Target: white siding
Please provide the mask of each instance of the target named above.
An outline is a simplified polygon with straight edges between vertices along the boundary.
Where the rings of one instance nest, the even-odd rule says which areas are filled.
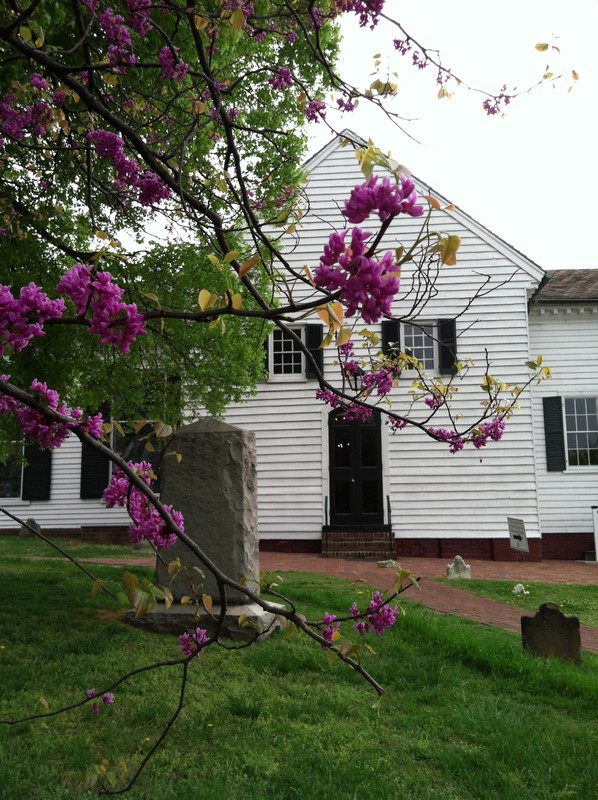
[[[385,479],[384,494],[390,495],[394,530],[397,537],[507,537],[507,515],[524,518],[529,536],[539,536],[530,401],[525,395],[516,416],[509,422],[502,442],[451,456],[446,446],[435,442],[413,428],[392,435],[386,426],[382,426]],[[527,293],[537,285],[541,271],[502,243],[497,247],[492,236],[460,214],[435,214],[430,229],[459,234],[462,240],[457,266],[443,267],[436,297],[429,302],[420,319],[450,318],[462,312],[469,297],[489,279],[495,291],[481,298],[457,320],[459,358],[473,357],[476,365],[459,383],[458,398],[454,404],[467,420],[478,417],[482,397],[480,387],[487,349],[493,375],[509,382],[522,384],[528,375],[524,363],[529,357],[527,321]],[[329,496],[327,410],[315,397],[316,382],[301,380],[293,384],[273,379],[260,386],[256,397],[230,408],[225,420],[256,432],[259,476],[259,527],[261,538],[319,538],[324,520],[325,497]],[[346,227],[340,211],[353,186],[364,181],[351,149],[329,148],[324,158],[315,159],[307,191],[310,211],[298,232],[301,244],[287,254],[293,265],[301,270],[306,263],[314,270],[331,230]],[[386,235],[384,244],[389,247],[413,240],[419,229],[419,221],[408,218],[396,222]],[[393,395],[397,408],[405,408],[410,379],[405,373]],[[333,380],[333,348],[325,353],[326,375]],[[309,295],[309,287],[300,286],[293,297]],[[409,305],[398,302],[395,314],[408,312]],[[402,287],[409,286],[410,274],[406,270],[402,276]],[[432,424],[442,426],[440,415]]]
[[[546,466],[542,397],[549,396],[571,397],[576,396],[598,396],[598,308],[548,307],[533,308],[530,317],[530,337],[532,354],[542,353],[544,364],[552,369],[552,379],[534,390],[535,441],[540,521],[542,533],[572,533],[592,531],[591,505],[598,505],[598,467],[572,467],[563,472],[548,472]]]
[[[128,525],[129,519],[124,509],[107,509],[100,500],[80,500],[81,445],[75,436],[70,436],[62,446],[52,454],[51,493],[49,501],[25,501],[13,499],[0,499],[0,503],[12,513],[24,519],[32,517],[45,529],[74,529],[84,526],[99,526]],[[9,529],[19,527],[13,520],[0,513],[0,529]]]

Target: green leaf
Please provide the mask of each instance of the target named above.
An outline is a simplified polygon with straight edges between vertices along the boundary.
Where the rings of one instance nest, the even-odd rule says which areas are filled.
[[[22,25],[19,29],[19,34],[23,40],[23,41],[28,42],[30,42],[32,38],[32,34],[31,30],[27,27]]]
[[[247,627],[249,624],[249,619],[247,615],[240,615],[238,622],[239,627],[244,628],[242,627]]]
[[[163,587],[163,596],[165,607],[167,610],[170,608],[174,601],[173,595],[171,589],[168,587]]]
[[[538,43],[535,45],[535,49],[540,52],[544,52],[548,50],[549,48],[549,44],[545,43]]]
[[[229,251],[224,257],[224,262],[226,263],[230,263],[234,260],[239,256],[239,252],[237,251]]]

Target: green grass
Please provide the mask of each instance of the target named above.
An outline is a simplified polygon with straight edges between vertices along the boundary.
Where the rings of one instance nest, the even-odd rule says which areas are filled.
[[[60,537],[51,537],[47,537],[62,549],[74,557],[85,558],[99,557],[120,558],[134,558],[152,554],[146,551],[134,550],[131,545],[103,545]],[[0,559],[15,557],[21,558],[27,557],[61,558],[60,554],[41,540],[33,536],[29,537],[0,536]]]
[[[371,708],[376,697],[360,677],[341,664],[330,667],[322,650],[299,635],[287,640],[279,634],[263,644],[231,653],[210,648],[192,667],[185,711],[129,796],[141,800],[294,800],[394,800],[405,797],[415,800],[586,800],[595,797],[598,783],[598,658],[585,654],[580,668],[524,655],[518,635],[443,616],[406,604],[407,614],[382,639],[370,641],[378,653],[366,665],[388,690],[378,710]],[[101,689],[126,670],[178,654],[176,638],[145,633],[122,624],[122,612],[106,597],[91,598],[89,583],[66,563],[30,561],[12,556],[0,558],[0,647],[0,719],[35,713],[43,696],[52,709],[81,697],[87,687]],[[148,750],[177,701],[177,674],[156,671],[140,676],[115,692],[116,703],[93,720],[88,707],[51,719],[0,728],[0,799],[8,800],[64,800],[71,796],[64,780],[70,771],[80,775],[103,756],[116,765],[121,757],[133,768]],[[317,575],[285,574],[284,592],[294,597],[308,618],[325,611],[342,612],[354,599],[349,583]],[[93,567],[101,577],[115,577],[115,568]],[[75,788],[76,798],[94,795]]]
[[[556,603],[565,614],[577,616],[582,624],[598,627],[598,586],[592,585],[558,584],[548,584],[536,582],[525,583],[525,589],[530,593],[525,595],[513,595],[514,581],[466,580],[452,581],[448,583],[471,593],[513,605],[522,610],[530,612],[536,612],[541,604],[550,601]]]

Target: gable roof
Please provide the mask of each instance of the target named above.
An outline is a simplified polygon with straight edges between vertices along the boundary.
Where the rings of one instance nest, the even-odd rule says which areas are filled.
[[[487,242],[503,255],[515,263],[536,281],[541,282],[545,280],[546,274],[543,268],[467,214],[453,204],[428,184],[415,175],[411,174],[417,183],[424,188],[426,193],[435,197],[443,206],[452,205],[455,210],[442,212],[454,217],[462,224],[483,240]],[[307,160],[304,165],[308,172],[312,171],[324,161],[347,140],[354,147],[367,147],[367,141],[349,129],[345,129]]]
[[[598,302],[598,269],[561,269],[547,272],[545,278],[532,299],[533,304],[562,304]]]

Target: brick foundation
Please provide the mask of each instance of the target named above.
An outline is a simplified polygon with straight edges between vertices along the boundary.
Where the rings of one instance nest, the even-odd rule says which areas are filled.
[[[594,538],[592,533],[577,533],[573,534],[557,533],[555,534],[544,534],[542,537],[542,550],[543,558],[547,560],[584,560],[586,552],[595,550]]]
[[[398,538],[396,542],[397,558],[413,557],[446,559],[451,560],[456,554],[460,555],[465,559],[473,559],[507,561],[525,560],[530,561],[541,561],[543,556],[541,539],[528,539],[530,553],[519,553],[511,549],[509,539],[473,539],[469,538],[449,539],[433,538],[435,539]]]

